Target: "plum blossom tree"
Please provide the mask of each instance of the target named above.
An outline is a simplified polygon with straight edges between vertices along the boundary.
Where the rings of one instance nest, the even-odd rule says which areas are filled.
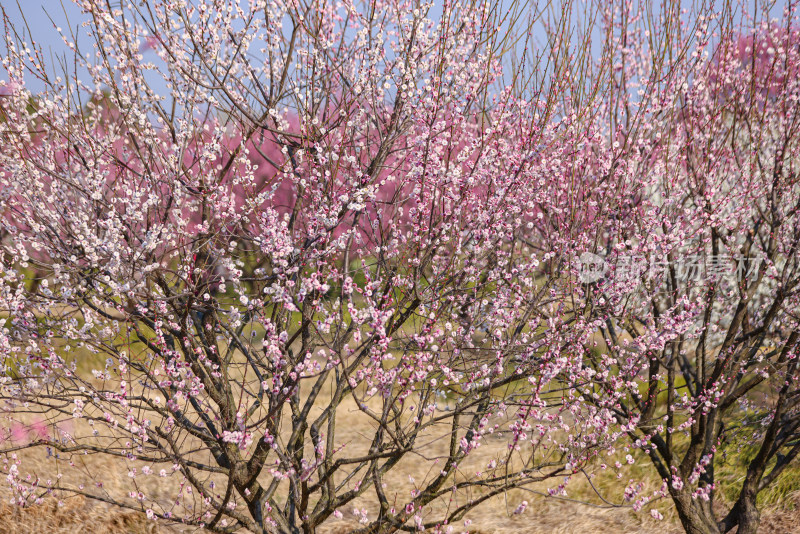
[[[65,35],[77,66],[59,77],[50,70],[42,52],[6,21],[5,81],[0,106],[2,229],[1,288],[5,472],[19,505],[39,502],[46,494],[79,495],[215,531],[310,532],[369,492],[379,506],[358,511],[365,533],[445,527],[491,496],[577,469],[616,435],[610,411],[587,407],[552,379],[582,366],[571,357],[586,340],[559,317],[560,289],[544,276],[562,262],[564,241],[554,235],[580,232],[580,223],[558,215],[554,227],[541,224],[548,212],[562,213],[571,197],[550,174],[565,174],[574,146],[560,140],[594,130],[592,123],[552,121],[564,81],[579,72],[573,58],[553,58],[533,100],[512,89],[529,64],[548,56],[527,51],[511,69],[502,55],[538,14],[483,2],[449,3],[429,18],[432,5],[415,2],[200,2],[77,2],[86,14],[91,53]],[[127,488],[113,487],[84,459],[92,454],[115,458],[130,474]],[[412,490],[401,493],[387,483],[396,467],[425,465]],[[21,449],[43,449],[59,476],[27,472]],[[342,439],[342,417],[369,428],[361,443]],[[176,490],[167,496],[145,491],[154,476]],[[499,436],[503,447],[476,452],[491,435]],[[34,78],[46,88],[33,96],[25,82]]]
[[[756,497],[796,462],[800,451],[799,368],[800,254],[800,181],[798,177],[800,98],[800,34],[795,13],[788,7],[782,20],[749,21],[748,25],[721,25],[713,19],[700,19],[696,46],[688,52],[696,59],[689,74],[665,80],[663,89],[632,104],[648,121],[637,124],[634,112],[617,131],[616,141],[605,149],[620,153],[615,185],[628,203],[606,213],[597,236],[583,249],[605,258],[605,272],[597,272],[579,290],[581,314],[594,318],[599,330],[586,351],[592,379],[576,389],[595,407],[611,410],[624,426],[632,447],[645,452],[664,484],[661,494],[670,496],[685,530],[692,533],[757,532],[759,518]],[[715,475],[715,467],[731,461],[731,451],[738,451],[746,465],[740,481],[730,489],[737,495],[728,509],[713,499],[725,482]],[[620,69],[620,83],[650,76],[651,62],[632,62]],[[627,496],[641,506],[653,497],[633,494]],[[636,30],[625,29],[632,42],[642,37]]]
[[[566,2],[556,18],[527,5],[484,2],[283,2],[208,0],[110,3],[81,0],[91,52],[66,35],[74,69],[57,76],[41,51],[6,20],[5,81],[0,94],[0,322],[3,469],[19,505],[76,494],[211,531],[311,532],[371,494],[375,508],[356,510],[364,532],[447,530],[475,506],[503,492],[559,477],[550,493],[564,494],[571,475],[588,473],[625,441],[648,456],[664,486],[653,495],[624,492],[638,509],[654,498],[671,497],[687,532],[754,531],[758,518],[755,499],[800,453],[796,377],[800,187],[797,181],[798,37],[792,11],[779,23],[735,22],[735,13],[669,4],[640,16],[636,5],[590,5],[582,25],[574,22],[577,6]],[[757,447],[735,506],[722,518],[712,506],[721,447],[736,440]],[[84,458],[108,456],[130,473],[125,487],[107,484]],[[26,470],[27,449],[46,451],[52,474]],[[403,492],[393,482],[411,466],[420,473]],[[581,271],[582,252],[600,260],[598,272]],[[148,492],[148,479],[162,479],[166,492]],[[547,42],[536,46],[533,25],[541,25]],[[32,78],[45,87],[36,95],[25,87]],[[359,441],[344,425],[363,427]]]

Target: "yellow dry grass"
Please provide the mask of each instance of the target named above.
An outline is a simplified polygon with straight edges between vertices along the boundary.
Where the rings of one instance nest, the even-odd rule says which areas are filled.
[[[517,489],[479,506],[466,517],[472,522],[467,528],[462,522],[454,526],[454,531],[475,534],[564,534],[583,533],[678,534],[682,532],[673,514],[668,514],[664,521],[657,522],[644,513],[637,514],[626,508],[602,508],[541,497]],[[194,528],[160,524],[149,520],[141,513],[111,508],[107,505],[79,497],[65,498],[60,506],[54,498],[46,498],[42,504],[23,509],[8,503],[7,488],[2,488],[0,510],[0,534],[70,534],[78,532],[112,534],[173,534],[199,531]],[[761,532],[765,534],[786,534],[800,531],[800,493],[796,493],[792,502],[764,511]],[[100,476],[107,486],[122,487],[128,484],[127,467],[119,462],[98,456],[86,456],[86,466]],[[413,487],[408,478],[419,474],[412,462],[394,472],[388,484],[393,491],[402,495]],[[345,534],[361,526],[354,515],[346,515],[341,519],[333,518],[319,529],[320,534]],[[52,462],[37,451],[20,452],[27,472],[47,473]],[[165,479],[152,478],[144,481],[142,489],[152,495],[168,495],[170,488],[163,486]],[[364,429],[359,420],[352,425],[342,424],[351,439],[359,439]],[[353,502],[353,507],[376,510],[376,500],[366,495]],[[518,516],[512,513],[522,500],[530,502],[527,510]],[[61,472],[68,476],[69,467],[61,466]],[[581,492],[579,480],[574,490]]]
[[[467,515],[466,520],[454,525],[454,532],[512,534],[607,533],[678,534],[682,531],[668,501],[656,504],[666,519],[657,522],[646,512],[635,513],[629,507],[609,508],[544,497],[526,490],[512,490],[477,507]],[[55,534],[79,532],[124,533],[158,533],[203,532],[199,529],[176,525],[166,525],[150,521],[140,512],[116,509],[105,504],[80,497],[65,498],[60,504],[54,497],[46,497],[43,503],[23,509],[9,503],[9,489],[0,480],[0,534]],[[99,455],[71,456],[72,465],[64,459],[56,461],[41,448],[17,452],[22,461],[21,474],[32,473],[44,479],[62,474],[62,483],[77,485],[81,474],[89,473],[109,491],[118,495],[131,489],[128,471],[135,463]],[[337,420],[337,444],[347,444],[348,454],[355,455],[366,452],[375,431],[375,422],[360,411],[351,397],[340,405]],[[411,453],[387,474],[385,492],[391,501],[394,496],[398,505],[406,502],[417,484],[430,477],[431,463]],[[764,511],[761,533],[780,534],[800,531],[800,491],[792,501]],[[362,526],[352,511],[365,508],[372,518],[378,509],[377,499],[368,491],[349,505],[341,519],[332,518],[318,529],[321,534],[345,534]],[[471,456],[465,470],[477,470],[506,450],[506,439],[488,434]],[[167,500],[174,497],[176,480],[150,476],[135,479],[140,491],[156,500]],[[595,486],[618,499],[628,479],[617,480],[607,472],[594,481]],[[601,504],[585,480],[577,478],[569,485],[570,496]],[[426,457],[446,456],[447,440],[426,440]],[[542,482],[528,488],[542,493],[561,482],[557,479]],[[637,464],[633,476],[648,479],[647,466]],[[318,413],[331,400],[323,393],[314,411]],[[515,515],[514,511],[524,499],[530,504],[523,513]],[[660,481],[649,479],[646,494],[660,486]],[[446,502],[434,503],[433,508],[449,506]],[[266,473],[261,483],[270,483]],[[459,495],[461,502],[470,496]]]

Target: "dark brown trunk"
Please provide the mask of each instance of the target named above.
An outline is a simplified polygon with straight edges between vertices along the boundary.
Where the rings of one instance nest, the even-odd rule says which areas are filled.
[[[755,534],[758,529],[760,518],[760,513],[754,504],[749,504],[743,507],[739,512],[739,517],[737,534]]]
[[[721,534],[714,518],[710,514],[710,507],[704,507],[697,500],[692,498],[691,493],[687,491],[673,491],[671,494],[680,520],[686,534]]]
[[[740,494],[739,498],[727,517],[720,524],[720,532],[724,533],[732,531],[734,527],[738,527],[737,534],[754,534],[757,532],[760,520],[760,513],[756,505],[756,492],[744,488]]]

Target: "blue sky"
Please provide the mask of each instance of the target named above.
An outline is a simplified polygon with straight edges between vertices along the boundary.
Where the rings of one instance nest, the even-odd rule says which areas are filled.
[[[69,0],[0,0],[0,5],[9,17],[12,23],[17,29],[24,28],[22,12],[35,41],[44,48],[46,59],[55,58],[66,54],[69,59],[70,54],[56,30],[55,26],[60,26],[66,34],[68,28],[72,28],[78,36],[78,44],[83,50],[92,47],[84,31],[77,28],[85,18],[77,7]],[[795,3],[795,0],[776,0],[769,14],[779,18],[787,1]],[[34,92],[41,88],[41,84],[37,84],[35,80],[29,79],[28,88]],[[545,33],[535,31],[533,36],[535,40],[543,41]],[[437,6],[432,9],[430,16],[435,18],[442,10]],[[0,42],[0,54],[5,54],[4,42]],[[728,0],[712,0],[716,4],[721,5]],[[759,0],[759,6],[769,4],[763,0]],[[654,4],[660,4],[660,0],[652,0]],[[498,0],[502,4],[509,0]]]

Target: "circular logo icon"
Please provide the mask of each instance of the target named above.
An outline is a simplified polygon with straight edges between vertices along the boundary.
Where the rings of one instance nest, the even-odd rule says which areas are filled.
[[[579,280],[583,283],[592,283],[602,278],[606,271],[606,266],[604,258],[596,254],[585,252],[578,257],[579,269]]]

